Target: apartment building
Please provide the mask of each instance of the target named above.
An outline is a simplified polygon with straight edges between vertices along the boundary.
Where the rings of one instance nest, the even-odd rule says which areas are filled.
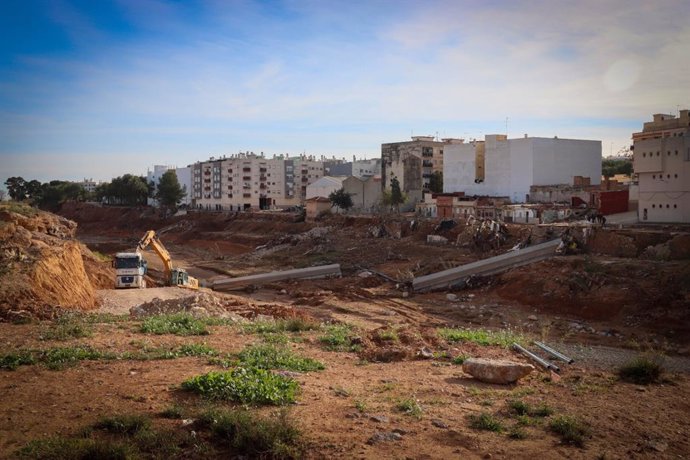
[[[408,200],[402,208],[406,209],[413,208],[416,203],[422,200],[423,191],[428,190],[432,174],[436,172],[443,172],[444,154],[444,149],[447,145],[463,141],[459,139],[443,139],[439,141],[432,136],[413,136],[411,141],[384,143],[381,147],[381,172],[383,189],[389,189],[393,177],[397,178],[402,191],[407,194]]]
[[[642,132],[632,134],[633,144],[633,159],[634,171],[638,176],[638,217],[641,222],[690,222],[690,118],[688,110],[681,110],[678,117],[671,114],[654,114],[652,122],[644,122]]]
[[[530,202],[530,190],[531,186],[573,184],[577,176],[587,178],[593,186],[601,183],[601,141],[529,137],[509,139],[504,135],[487,135],[483,142],[466,143],[462,142],[446,145],[444,157],[444,193],[463,192],[468,195],[508,197],[514,203]],[[482,167],[477,166],[483,161]]]

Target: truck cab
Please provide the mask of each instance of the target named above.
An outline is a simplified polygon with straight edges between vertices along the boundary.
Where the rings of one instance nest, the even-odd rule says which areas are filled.
[[[146,283],[144,277],[147,272],[147,263],[140,253],[136,252],[128,253],[117,253],[113,262],[113,267],[116,271],[116,279],[115,288],[131,288],[135,287],[142,288],[146,288]]]

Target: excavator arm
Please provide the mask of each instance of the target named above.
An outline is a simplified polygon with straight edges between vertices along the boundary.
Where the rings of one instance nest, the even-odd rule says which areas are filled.
[[[194,289],[198,289],[198,280],[190,276],[182,269],[175,269],[173,266],[171,256],[156,234],[154,230],[149,230],[144,235],[139,242],[137,246],[137,252],[142,252],[150,245],[162,261],[164,266],[164,272],[167,282],[171,284]]]

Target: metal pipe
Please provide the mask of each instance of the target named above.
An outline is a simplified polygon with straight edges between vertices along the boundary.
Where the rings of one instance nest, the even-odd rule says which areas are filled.
[[[560,372],[560,368],[554,364],[550,363],[537,355],[524,348],[517,343],[513,343],[513,348],[518,351],[522,353],[536,362],[545,368],[553,370],[556,372]]]
[[[574,364],[574,359],[568,357],[550,347],[543,343],[538,341],[534,341],[533,343],[540,348],[546,352],[557,358],[570,364]]]

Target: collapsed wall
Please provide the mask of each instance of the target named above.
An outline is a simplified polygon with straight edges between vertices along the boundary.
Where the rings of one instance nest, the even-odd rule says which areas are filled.
[[[61,217],[25,206],[13,204],[0,206],[0,318],[8,318],[20,312],[24,315],[42,317],[52,316],[61,309],[71,309],[88,310],[96,307],[96,297],[91,280],[105,277],[108,270],[101,264],[95,263],[93,254],[75,239],[76,223]],[[84,258],[90,261],[91,278],[85,269]]]

